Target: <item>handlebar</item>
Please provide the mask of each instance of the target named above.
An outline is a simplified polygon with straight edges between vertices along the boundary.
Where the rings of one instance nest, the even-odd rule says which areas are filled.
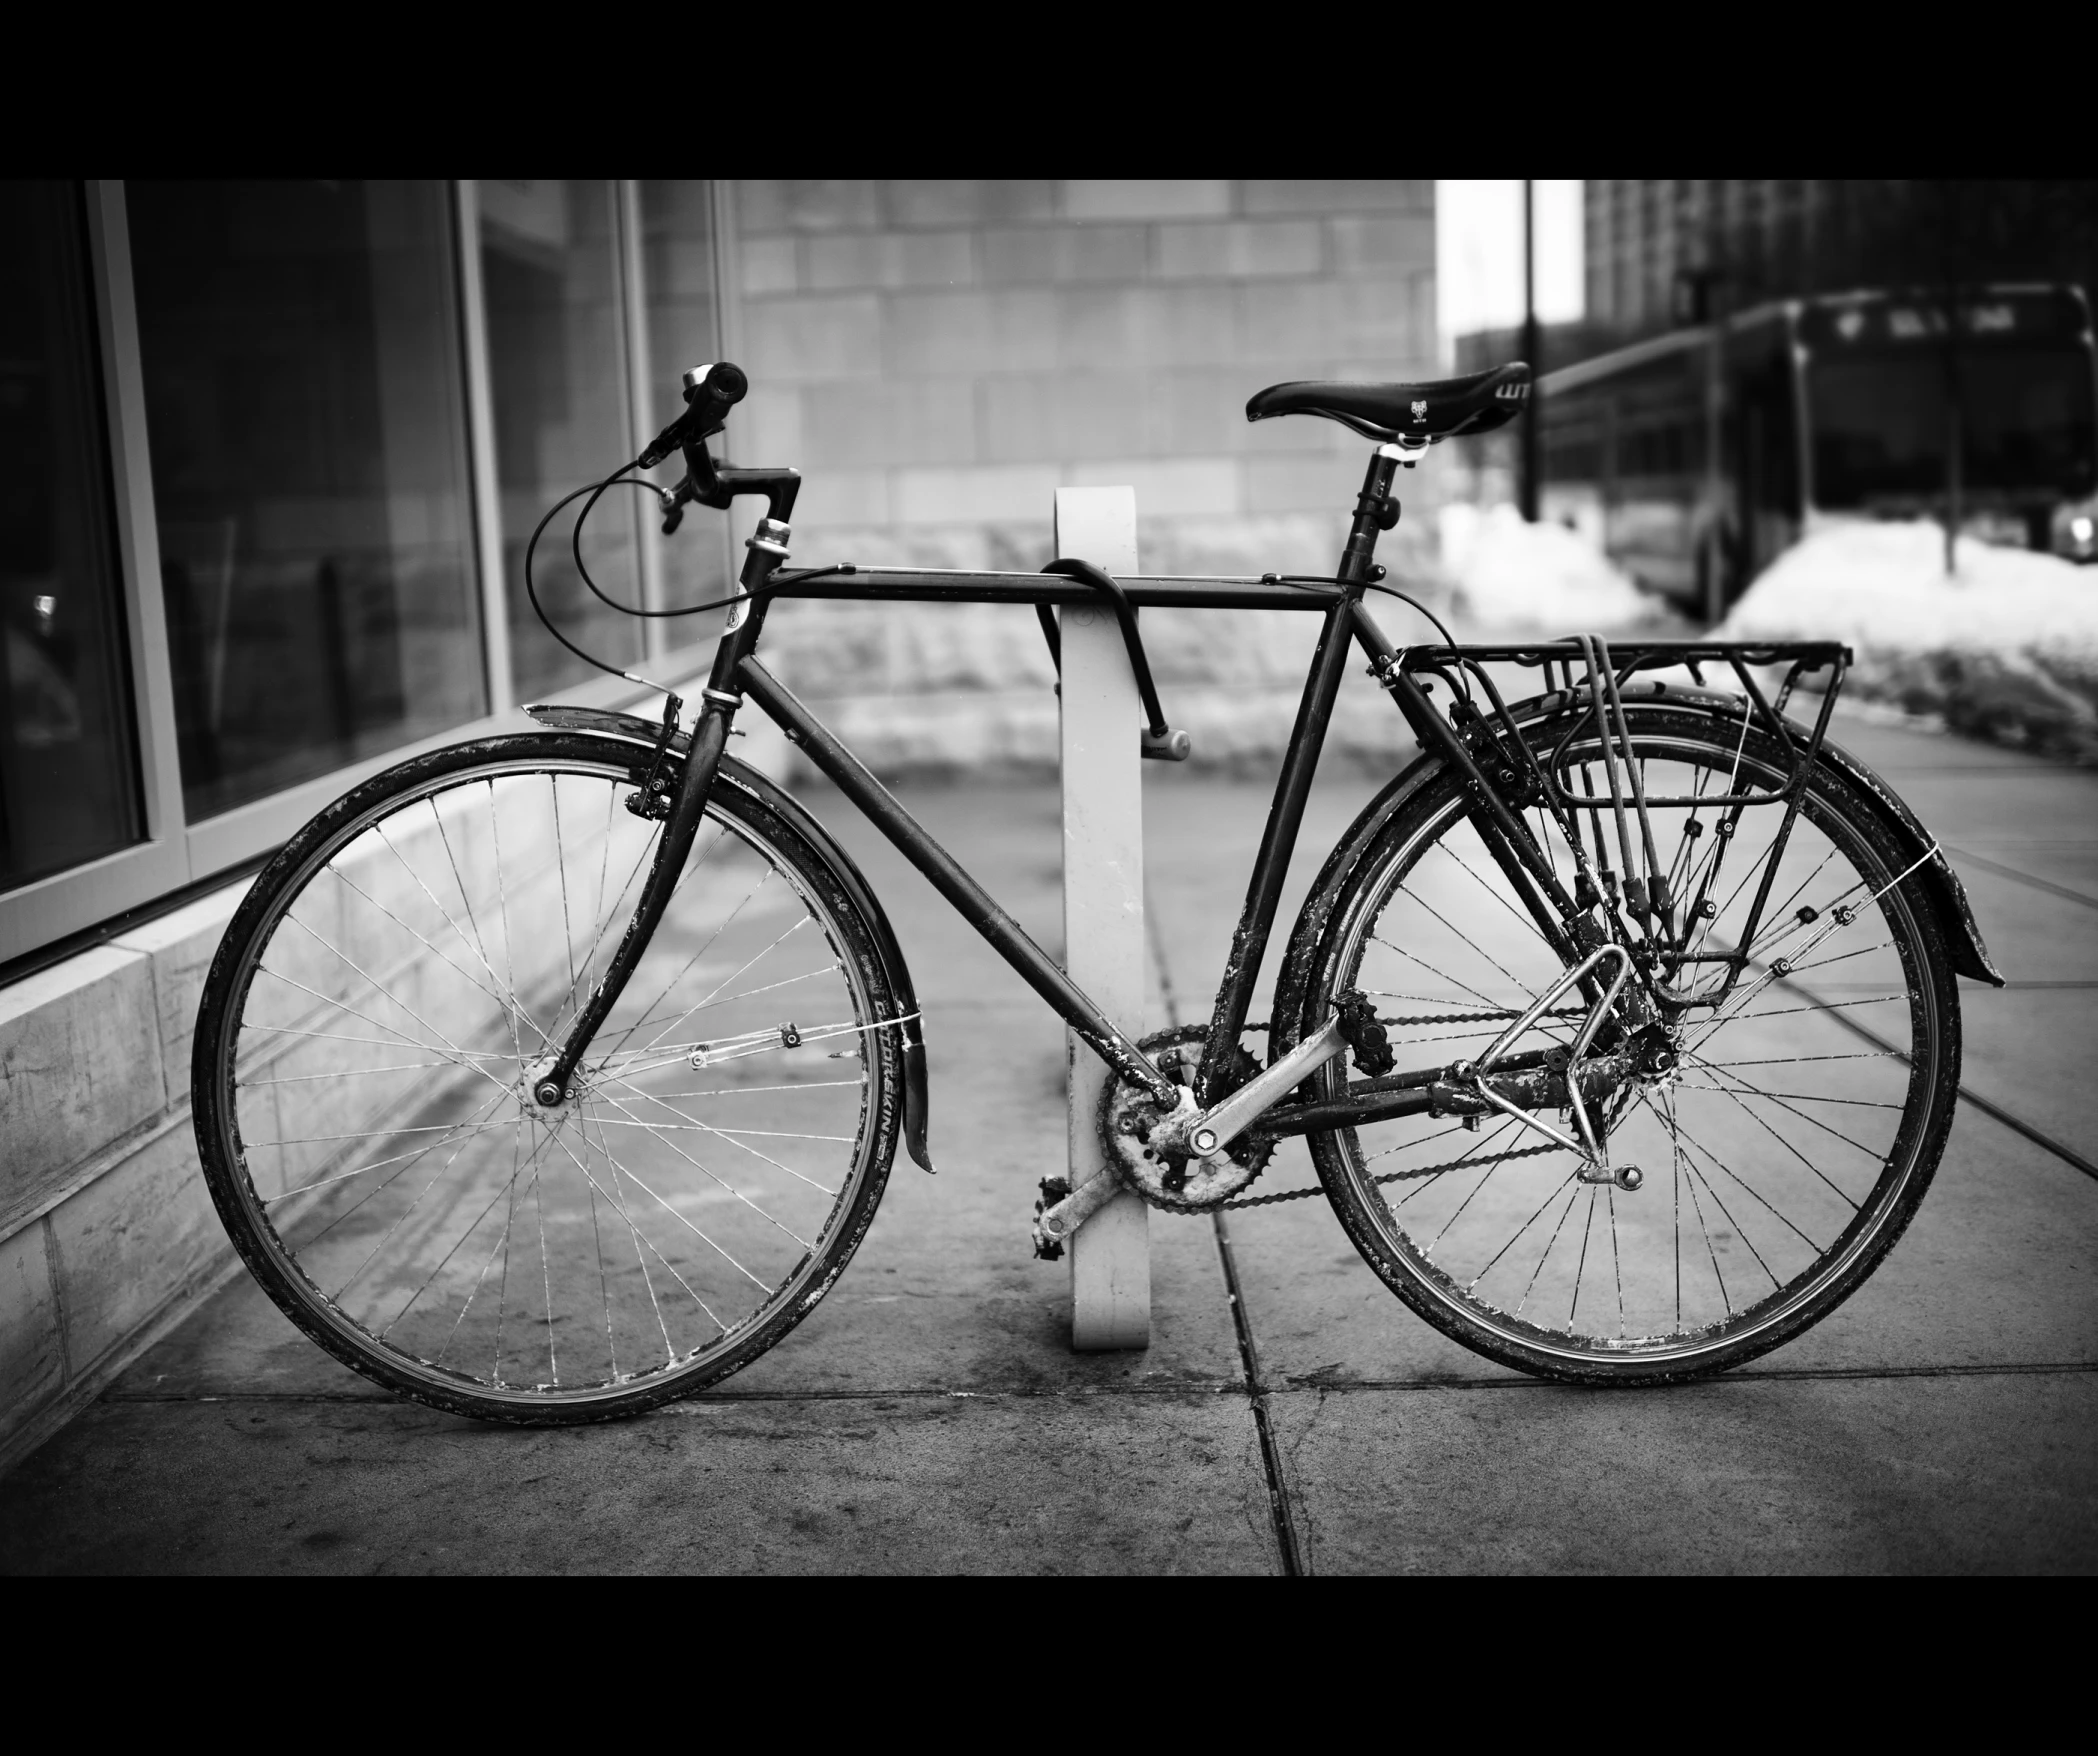
[[[682,446],[700,442],[723,427],[728,410],[745,397],[748,387],[747,374],[730,362],[718,362],[693,368],[684,374],[684,394],[688,409],[651,441],[637,461],[642,470],[653,468]]]
[[[770,518],[783,522],[790,518],[801,478],[792,468],[739,469],[714,461],[705,440],[723,430],[728,411],[748,393],[747,375],[733,363],[719,362],[693,368],[684,374],[686,412],[649,443],[635,463],[640,470],[652,469],[676,450],[683,450],[688,475],[670,491],[658,490],[666,535],[681,523],[683,505],[694,503],[724,511],[737,496],[765,496]]]

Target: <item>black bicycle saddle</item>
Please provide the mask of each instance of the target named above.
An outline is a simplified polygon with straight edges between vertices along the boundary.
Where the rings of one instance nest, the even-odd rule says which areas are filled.
[[[1445,438],[1489,432],[1520,414],[1530,393],[1531,370],[1521,361],[1455,379],[1414,383],[1355,383],[1303,381],[1274,385],[1256,394],[1246,405],[1249,422],[1290,414],[1313,414],[1334,420],[1373,440],[1438,441]]]

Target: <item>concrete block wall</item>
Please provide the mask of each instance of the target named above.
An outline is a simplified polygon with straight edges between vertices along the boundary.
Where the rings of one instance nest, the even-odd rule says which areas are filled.
[[[192,1036],[206,972],[248,884],[240,881],[0,991],[0,1470],[56,1429],[237,1264],[201,1176],[190,1099]],[[477,971],[498,969],[543,1011],[574,984],[561,879],[544,811],[525,812],[522,781],[512,791],[466,792],[343,853],[343,881],[310,890],[293,914],[309,931],[282,931],[267,964],[289,981],[255,983],[242,1059],[241,1130],[257,1190],[268,1200],[290,1195],[331,1171],[346,1148],[331,1144],[412,1109],[438,1090],[417,1062],[382,1080],[368,1075],[401,1057],[383,1041],[362,1045],[326,1029],[329,1000],[356,997],[374,1031],[466,1042],[487,1029],[495,1001]],[[573,825],[561,846],[571,871],[625,871],[637,865],[650,828],[625,813]],[[459,889],[431,891],[430,874],[453,873]],[[500,838],[505,876],[499,893],[492,856]],[[443,864],[430,848],[442,820]],[[328,1076],[362,1068],[368,1077],[343,1081]]]
[[[1246,397],[1286,377],[1425,377],[1435,370],[1432,182],[1066,180],[741,182],[734,191],[737,349],[757,388],[731,436],[738,461],[799,463],[808,479],[797,515],[797,558],[1035,567],[1049,558],[1052,492],[1065,483],[1131,483],[1138,493],[1140,562],[1149,571],[1324,569],[1336,558],[1366,447],[1323,421],[1244,422]],[[91,1398],[235,1263],[201,1181],[188,1107],[190,1033],[205,970],[246,886],[236,883],[0,992],[0,1469]],[[1054,762],[1057,711],[1039,635],[1025,613],[963,606],[871,613],[833,604],[776,610],[767,649],[877,767]],[[1313,629],[1309,617],[1151,617],[1144,624],[1170,712],[1197,735],[1198,759],[1266,757],[1285,737]],[[659,354],[679,359],[712,318],[704,260],[666,254],[659,225],[647,235],[665,302],[651,317]],[[1343,697],[1337,742],[1374,751],[1397,737],[1389,711]],[[1435,474],[1424,469],[1387,558],[1403,576],[1428,504]],[[741,752],[780,770],[785,747],[757,725]],[[651,185],[643,213],[659,220],[677,188]],[[677,578],[688,595],[713,581]]]
[[[235,1263],[202,1181],[189,1119],[190,1038],[205,972],[247,884],[242,880],[0,992],[0,1385],[0,1469],[15,1461],[99,1391],[165,1326]]]
[[[1266,384],[1296,378],[1406,379],[1437,375],[1432,180],[1066,180],[742,180],[734,186],[738,351],[754,389],[729,434],[738,461],[796,463],[806,476],[795,519],[797,561],[1035,568],[1050,558],[1050,505],[1057,486],[1120,482],[1136,489],[1141,567],[1154,572],[1326,571],[1336,562],[1369,446],[1344,428],[1312,418],[1246,423],[1245,401]],[[1042,642],[1025,614],[952,605],[881,610],[828,604],[782,606],[768,624],[767,653],[877,769],[1053,761],[1055,708]],[[1265,756],[1285,740],[1313,630],[1307,618],[1147,618],[1148,645],[1172,714],[1198,733],[1198,758]],[[1425,468],[1406,480],[1408,520],[1382,550],[1396,573],[1433,588],[1432,520],[1438,473]],[[1382,749],[1386,726],[1344,717],[1343,735]]]
[[[1158,565],[1307,568],[1335,547],[1362,470],[1363,443],[1333,423],[1294,419],[1249,426],[1243,404],[1265,384],[1296,377],[1409,378],[1434,374],[1434,183],[1429,180],[1068,180],[741,180],[735,187],[739,346],[755,390],[732,435],[739,458],[798,463],[807,476],[796,519],[798,558],[987,565],[1046,557],[1050,496],[1058,484],[1132,483]]]

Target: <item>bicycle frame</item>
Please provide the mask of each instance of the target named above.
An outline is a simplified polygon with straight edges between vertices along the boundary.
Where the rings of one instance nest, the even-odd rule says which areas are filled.
[[[1129,606],[1288,610],[1322,617],[1296,716],[1208,1027],[1204,1068],[1225,1067],[1243,1031],[1351,645],[1359,648],[1424,749],[1448,761],[1464,785],[1473,822],[1496,864],[1569,971],[1593,955],[1605,936],[1571,894],[1504,789],[1517,775],[1488,776],[1468,734],[1486,715],[1455,723],[1435,708],[1415,672],[1456,664],[1483,682],[1501,724],[1514,731],[1508,712],[1480,664],[1490,658],[1564,667],[1571,701],[1575,650],[1569,646],[1396,648],[1361,601],[1384,571],[1374,564],[1375,537],[1395,519],[1390,487],[1398,467],[1420,454],[1386,444],[1371,458],[1339,570],[1330,583],[1285,583],[1280,580],[1133,576],[1118,581]],[[1048,608],[1101,602],[1092,585],[1065,575],[858,568],[781,574],[787,526],[767,517],[750,542],[742,593],[717,648],[679,786],[644,892],[604,981],[579,1013],[557,1057],[537,1071],[544,1090],[563,1088],[648,942],[681,873],[711,792],[734,714],[748,695],[1115,1073],[1171,1111],[1180,1090],[756,655],[771,596],[886,602],[977,602]],[[1730,662],[1747,687],[1751,713],[1771,721],[1783,749],[1800,756],[1779,711],[1799,673],[1848,659],[1834,644],[1742,647],[1698,642],[1646,642],[1625,673],[1655,662]],[[1267,1132],[1290,1133],[1367,1122],[1429,1109],[1442,1068],[1362,1079],[1342,1098],[1277,1105],[1260,1122]],[[1789,786],[1754,802],[1783,803],[1788,834],[1827,723],[1826,703]],[[1774,709],[1740,665],[1745,653],[1754,662],[1792,661],[1794,668]],[[1545,795],[1556,810],[1599,808],[1566,794],[1546,778]],[[1194,1097],[1205,1107],[1224,1097],[1204,1076]],[[1591,975],[1581,977],[1592,1005],[1604,998]],[[1525,742],[1515,738],[1532,770],[1542,772]],[[1508,1056],[1510,1069],[1535,1057]]]

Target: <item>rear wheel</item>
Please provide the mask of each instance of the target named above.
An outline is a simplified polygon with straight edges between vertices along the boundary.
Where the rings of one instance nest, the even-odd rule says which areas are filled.
[[[1310,1137],[1328,1198],[1366,1261],[1414,1310],[1471,1349],[1528,1372],[1586,1382],[1661,1382],[1719,1370],[1777,1346],[1829,1313],[1871,1273],[1906,1227],[1935,1172],[1956,1103],[1960,1050],[1956,987],[1941,932],[1908,854],[1864,795],[1821,768],[1782,852],[1776,848],[1782,805],[1656,807],[1652,829],[1676,898],[1702,909],[1688,949],[1706,959],[1737,950],[1764,873],[1775,867],[1746,968],[1728,985],[1723,960],[1680,964],[1649,1069],[1624,1080],[1599,1107],[1613,1161],[1643,1170],[1638,1189],[1582,1180],[1577,1156],[1508,1116],[1418,1115]],[[1294,1035],[1324,1021],[1346,988],[1371,996],[1403,1069],[1475,1059],[1564,969],[1477,833],[1453,777],[1427,768],[1358,857],[1329,869],[1305,916],[1323,925]],[[1645,708],[1632,711],[1633,751],[1650,797],[1777,792],[1787,767],[1765,738],[1699,712]],[[1575,992],[1539,1021],[1512,1050],[1565,1050],[1586,1011]],[[1608,787],[1592,733],[1563,746],[1559,771],[1570,792]],[[1572,851],[1556,824],[1534,807],[1528,817],[1571,891]],[[1344,1061],[1317,1076],[1326,1094],[1346,1089]],[[1557,748],[1564,721],[1534,733],[1541,756]]]
[[[604,972],[646,875],[662,825],[628,811],[650,753],[615,739],[549,731],[457,746],[405,763],[359,787],[308,824],[259,877],[222,943],[204,991],[194,1062],[195,1119],[205,1173],[223,1222],[263,1287],[305,1332],[349,1366],[413,1398],[478,1418],[549,1424],[624,1416],[700,1389],[762,1354],[816,1305],[871,1223],[893,1156],[901,1087],[895,1004],[873,933],[821,852],[725,774],[666,916],[557,1110],[535,1102],[532,1075]]]

